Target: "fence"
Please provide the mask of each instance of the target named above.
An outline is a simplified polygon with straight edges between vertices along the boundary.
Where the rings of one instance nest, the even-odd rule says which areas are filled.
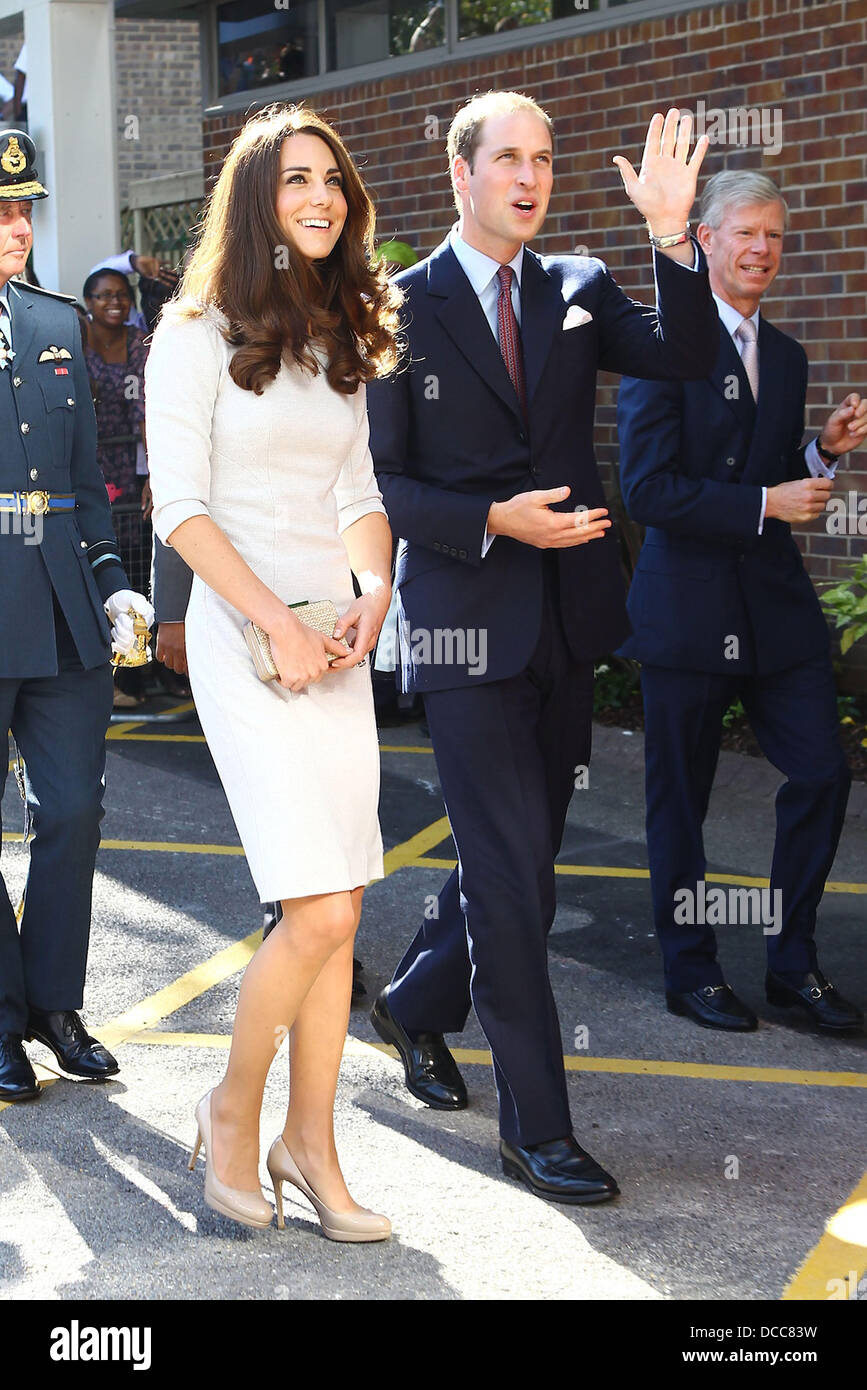
[[[194,229],[199,221],[205,204],[204,178],[201,170],[136,181],[130,184],[128,206],[121,211],[121,226],[122,244],[143,255],[154,255],[174,266],[183,261],[185,253],[192,241]]]

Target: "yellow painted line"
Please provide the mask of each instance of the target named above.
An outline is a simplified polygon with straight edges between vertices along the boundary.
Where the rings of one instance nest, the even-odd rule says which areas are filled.
[[[384,856],[385,872],[386,876],[403,867],[410,865],[428,850],[439,844],[451,833],[447,817],[441,817],[411,838],[388,851]]]
[[[812,1071],[792,1069],[688,1063],[650,1059],[583,1057],[566,1055],[563,1059],[566,1071],[685,1077],[691,1079],[736,1081],[780,1084],[867,1088],[867,1075],[852,1072]],[[148,1032],[140,1033],[136,1040],[139,1044],[199,1048],[229,1048],[232,1035],[176,1032]],[[366,1050],[374,1050],[396,1058],[398,1054],[392,1046],[381,1042],[371,1043],[347,1035],[343,1055],[363,1055]],[[452,1048],[451,1052],[456,1061],[465,1065],[491,1065],[491,1053],[487,1050]]]
[[[555,873],[563,875],[611,878],[641,879],[649,880],[649,870],[643,869],[608,866],[559,864],[555,866]],[[708,873],[705,881],[752,887],[769,887],[768,877],[753,877]],[[835,882],[830,881],[825,884],[825,891],[831,893],[867,894],[867,884],[843,881]],[[456,859],[420,855],[411,867],[450,869],[456,868]]]
[[[109,1047],[127,1040],[133,1035],[155,1025],[246,966],[263,938],[261,928],[243,939],[223,949],[201,964],[115,1018],[98,1031],[99,1038]]]
[[[867,1173],[841,1208],[831,1217],[819,1242],[809,1254],[783,1292],[782,1300],[789,1301],[857,1300],[859,1283],[867,1276]]]
[[[244,852],[240,845],[205,844],[180,842],[150,842],[104,839],[99,847],[103,850],[120,850],[146,852],[243,856]],[[20,843],[24,836],[18,832],[3,832],[2,842]]]
[[[130,731],[139,728],[144,721],[133,719],[126,722],[109,725],[106,735],[106,740],[117,740],[126,737]],[[195,708],[193,700],[189,700],[159,712],[165,715],[173,715],[191,711]]]
[[[157,1024],[216,985],[245,967],[261,942],[262,930],[258,929],[239,942],[232,944],[178,979],[104,1025],[99,1032],[100,1039],[110,1048]],[[385,857],[386,876],[427,848],[441,841],[448,823],[446,818],[441,818],[393,849]],[[240,847],[221,847],[224,853],[243,853]]]
[[[405,746],[397,745],[379,744],[380,752],[433,755],[433,751],[432,747],[426,747],[411,745]]]
[[[122,741],[170,742],[193,743],[205,744],[207,739],[202,735],[168,735],[141,733],[123,733],[116,735]],[[116,726],[120,729],[124,726]]]

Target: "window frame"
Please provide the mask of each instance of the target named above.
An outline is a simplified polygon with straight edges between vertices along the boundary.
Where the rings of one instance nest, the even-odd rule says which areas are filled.
[[[294,81],[278,83],[220,97],[217,93],[218,57],[217,26],[218,0],[205,7],[203,44],[203,71],[204,117],[215,117],[222,113],[243,112],[252,107],[274,101],[299,99],[313,94],[368,83],[430,67],[450,65],[478,57],[516,51],[561,39],[691,10],[714,8],[713,0],[627,0],[621,4],[611,4],[609,0],[599,0],[600,9],[493,34],[461,40],[458,34],[458,0],[445,0],[445,45],[343,69],[328,69],[325,0],[317,0],[319,74]]]

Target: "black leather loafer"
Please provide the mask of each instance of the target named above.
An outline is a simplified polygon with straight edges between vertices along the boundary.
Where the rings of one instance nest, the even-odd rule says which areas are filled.
[[[534,1194],[546,1200],[567,1204],[593,1204],[607,1201],[619,1195],[619,1188],[614,1178],[604,1170],[581,1148],[573,1135],[525,1148],[500,1140],[500,1151],[504,1175],[523,1181]]]
[[[25,1036],[27,1040],[37,1040],[51,1049],[60,1067],[69,1074],[89,1081],[103,1081],[119,1072],[119,1064],[102,1044],[88,1034],[78,1014],[74,1011],[41,1012],[31,1008]]]
[[[726,983],[708,986],[689,992],[666,991],[666,1002],[669,1013],[687,1017],[701,1026],[730,1031],[754,1031],[758,1025],[757,1017],[734,993]]]
[[[467,1107],[467,1093],[465,1084],[456,1064],[441,1035],[425,1032],[410,1036],[392,1014],[388,1007],[386,988],[377,998],[369,1016],[374,1028],[382,1040],[396,1048],[403,1063],[407,1088],[411,1094],[432,1108],[444,1110],[459,1110]]]
[[[0,1102],[20,1102],[34,1100],[40,1097],[41,1091],[34,1072],[24,1050],[21,1034],[3,1033],[0,1036]]]
[[[818,970],[805,975],[799,985],[795,986],[768,971],[766,978],[766,995],[769,1003],[780,1008],[796,1007],[804,1011],[819,1031],[831,1033],[864,1033],[864,1015],[856,1006],[842,997],[831,982]]]

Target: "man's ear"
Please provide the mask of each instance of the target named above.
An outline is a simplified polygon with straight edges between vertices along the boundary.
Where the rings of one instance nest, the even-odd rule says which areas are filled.
[[[706,223],[700,222],[695,231],[695,235],[703,252],[708,255],[711,243],[713,229]]]
[[[460,155],[455,155],[453,159],[451,172],[453,187],[457,193],[468,193],[468,188],[467,178],[470,171],[466,159]]]

